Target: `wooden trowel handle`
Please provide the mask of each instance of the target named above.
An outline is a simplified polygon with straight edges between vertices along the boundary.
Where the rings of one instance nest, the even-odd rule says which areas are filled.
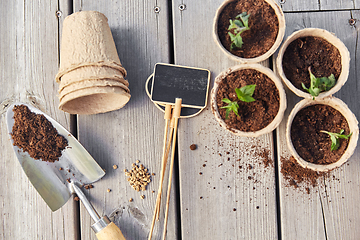
[[[100,232],[96,233],[96,238],[97,236],[98,240],[126,240],[119,228],[112,222],[109,224],[103,229]]]

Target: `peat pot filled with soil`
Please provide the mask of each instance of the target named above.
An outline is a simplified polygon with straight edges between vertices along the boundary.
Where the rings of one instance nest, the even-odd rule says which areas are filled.
[[[243,64],[232,67],[218,75],[215,80],[214,86],[211,92],[211,105],[212,111],[220,125],[234,134],[245,137],[256,137],[273,131],[281,122],[286,106],[286,98],[284,89],[281,82],[271,70],[259,64]]]
[[[288,147],[291,153],[302,167],[311,169],[315,171],[326,171],[331,170],[340,166],[348,160],[353,153],[356,147],[359,133],[358,122],[355,116],[350,110],[345,103],[338,99],[333,97],[329,97],[324,99],[318,99],[314,100],[308,99],[304,99],[297,104],[291,112],[288,119],[286,129],[286,138]]]
[[[218,9],[215,16],[213,26],[213,36],[217,44],[221,49],[225,53],[234,60],[243,63],[255,63],[266,60],[275,52],[280,45],[283,39],[285,30],[285,20],[284,15],[280,7],[272,0],[226,0]]]
[[[295,32],[286,39],[284,43],[280,48],[276,62],[277,69],[280,76],[289,89],[299,96],[305,98],[324,98],[332,95],[340,89],[344,85],[347,80],[349,72],[349,65],[350,59],[349,52],[343,42],[331,33],[323,29],[311,28],[307,28]]]

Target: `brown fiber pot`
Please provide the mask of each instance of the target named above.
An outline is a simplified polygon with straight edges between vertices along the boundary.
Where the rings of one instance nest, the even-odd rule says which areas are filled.
[[[230,132],[238,136],[245,137],[257,137],[271,132],[279,125],[282,120],[286,106],[286,97],[284,89],[280,79],[275,75],[273,71],[259,64],[243,64],[241,65],[237,65],[226,70],[220,73],[215,79],[214,85],[211,91],[210,97],[211,101],[211,108],[216,120],[220,123],[221,126]],[[237,71],[242,69],[253,69],[258,71],[264,74],[271,79],[274,83],[279,92],[280,103],[279,110],[272,122],[264,128],[257,131],[249,132],[241,131],[237,129],[230,128],[221,117],[219,113],[216,101],[216,97],[218,89],[219,89],[219,85],[224,77],[229,74]]]
[[[288,147],[291,153],[300,165],[305,168],[308,168],[315,171],[328,171],[339,167],[347,161],[351,156],[356,148],[359,134],[358,122],[354,114],[350,110],[344,102],[339,99],[330,96],[324,99],[318,99],[314,100],[310,99],[304,99],[295,105],[288,118],[286,129],[286,139]],[[291,126],[295,116],[302,109],[308,106],[314,105],[319,104],[327,105],[339,111],[346,119],[348,123],[350,130],[352,134],[350,138],[348,146],[346,150],[342,156],[337,162],[325,165],[319,164],[315,164],[308,162],[304,159],[299,156],[294,147],[291,140]]]
[[[284,14],[279,5],[272,0],[263,0],[266,2],[273,8],[278,19],[279,25],[279,29],[277,37],[273,45],[267,52],[262,55],[252,58],[245,58],[239,57],[233,54],[226,49],[222,44],[219,38],[218,33],[218,22],[219,16],[224,8],[230,3],[235,0],[225,0],[217,10],[213,23],[213,37],[216,43],[224,53],[232,59],[238,62],[243,63],[257,63],[265,60],[269,58],[279,47],[283,39],[285,32],[285,19]]]
[[[340,53],[341,57],[342,70],[340,75],[336,82],[335,86],[328,91],[320,93],[316,98],[321,99],[332,95],[340,89],[344,85],[347,80],[349,74],[350,62],[350,55],[348,50],[342,41],[333,34],[323,29],[313,28],[306,28],[295,32],[288,37],[284,42],[279,51],[276,61],[276,65],[278,73],[281,78],[287,87],[298,96],[304,98],[312,99],[313,97],[309,93],[295,87],[287,77],[285,76],[282,65],[283,57],[286,50],[290,43],[299,38],[311,36],[316,37],[323,38],[338,49]]]

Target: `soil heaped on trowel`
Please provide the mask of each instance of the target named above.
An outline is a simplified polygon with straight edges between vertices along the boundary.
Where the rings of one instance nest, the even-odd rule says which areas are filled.
[[[50,121],[48,121],[44,115],[38,114],[31,112],[27,106],[23,105],[18,105],[13,107],[14,117],[14,123],[11,134],[12,138],[14,142],[13,144],[18,147],[29,153],[30,157],[37,159],[41,159],[42,161],[53,162],[57,161],[61,155],[61,151],[68,145],[66,140],[63,136],[59,135],[57,131],[53,126]]]

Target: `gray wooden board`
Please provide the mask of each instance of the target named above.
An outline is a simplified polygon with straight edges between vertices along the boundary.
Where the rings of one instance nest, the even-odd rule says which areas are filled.
[[[8,105],[16,101],[23,101],[34,105],[47,113],[67,128],[70,128],[69,115],[58,110],[57,85],[54,80],[58,67],[58,19],[55,15],[60,6],[67,6],[66,1],[1,1],[0,14],[1,23],[0,28],[0,77],[1,81],[0,96],[0,111],[1,123],[0,128],[1,134],[0,143],[3,147],[1,153],[1,162],[0,177],[2,184],[2,190],[0,194],[0,210],[2,218],[0,225],[0,239],[28,239],[32,240],[41,239],[76,239],[77,235],[76,220],[76,204],[71,200],[60,209],[53,213],[30,183],[23,171],[13,151],[6,128],[5,113]]]
[[[264,167],[263,160],[258,154],[269,150],[269,157],[273,160],[273,142],[272,133],[255,139],[238,137],[228,132],[217,123],[208,105],[206,109],[196,117],[185,119],[180,119],[178,140],[179,158],[180,198],[182,239],[277,239],[275,183],[275,175],[274,166]],[[205,0],[187,1],[175,0],[173,4],[173,14],[175,53],[175,64],[210,69],[212,76],[211,88],[214,79],[220,72],[236,64],[227,57],[215,43],[212,37],[212,21],[218,7],[224,1],[220,0],[210,2]],[[197,144],[197,149],[192,151],[188,147],[192,144]]]
[[[78,116],[78,132],[79,140],[106,171],[105,177],[100,181],[94,184],[94,188],[86,192],[90,200],[101,215],[108,214],[120,228],[127,239],[146,239],[149,233],[155,204],[160,174],[164,126],[163,113],[153,105],[146,94],[145,89],[145,81],[152,72],[156,62],[169,62],[168,27],[168,8],[166,0],[148,1],[139,0],[135,1],[90,1],[75,1],[74,11],[87,10],[98,10],[107,16],[121,62],[127,71],[131,98],[128,104],[122,109],[108,113],[89,116]],[[156,173],[146,192],[137,192],[131,188],[123,171],[124,168],[131,169],[131,164],[138,160],[151,172]],[[95,235],[90,227],[93,222],[87,212],[81,207],[81,239],[95,239]],[[168,227],[168,239],[177,239],[177,228],[174,192],[171,199]],[[156,222],[153,239],[161,239],[165,205],[163,200],[162,202],[160,222]],[[153,11],[156,6],[160,8],[159,14]],[[116,170],[111,167],[115,164],[119,166]],[[144,201],[140,198],[142,194],[146,195]],[[130,198],[135,200],[129,203]],[[107,192],[108,187],[112,192]],[[162,195],[164,200],[166,195]]]
[[[360,0],[296,0],[298,1],[292,0],[276,0],[277,3],[282,6],[283,11],[287,12],[298,11],[317,11],[332,10],[359,9],[360,5]]]
[[[316,187],[310,187],[310,194],[307,194],[305,190],[306,185],[300,185],[299,190],[288,186],[280,172],[280,187],[281,229],[282,239],[358,239],[360,232],[358,226],[360,222],[360,218],[358,213],[360,209],[358,205],[360,194],[357,190],[360,183],[359,170],[360,172],[359,151],[358,147],[354,154],[348,162],[338,169],[332,171],[329,178],[322,178],[318,180],[319,185]],[[355,27],[349,25],[348,20],[352,17],[359,18],[359,11],[341,11],[339,12],[288,13],[285,16],[287,25],[286,36],[290,35],[293,31],[308,27],[317,27],[322,28],[334,33],[342,40],[349,50],[351,58],[350,73],[347,83],[342,88],[335,96],[343,100],[359,119],[360,115],[359,100],[359,72],[357,60],[359,54],[358,41],[358,32]],[[285,136],[285,128],[287,117],[282,122],[277,133],[278,144],[279,165],[281,165],[280,158],[288,159],[290,155],[286,145]],[[295,104],[301,99],[297,97],[292,93],[288,91],[287,95],[288,99],[288,108],[286,112],[286,117],[288,115]],[[335,25],[333,19],[336,19]]]

